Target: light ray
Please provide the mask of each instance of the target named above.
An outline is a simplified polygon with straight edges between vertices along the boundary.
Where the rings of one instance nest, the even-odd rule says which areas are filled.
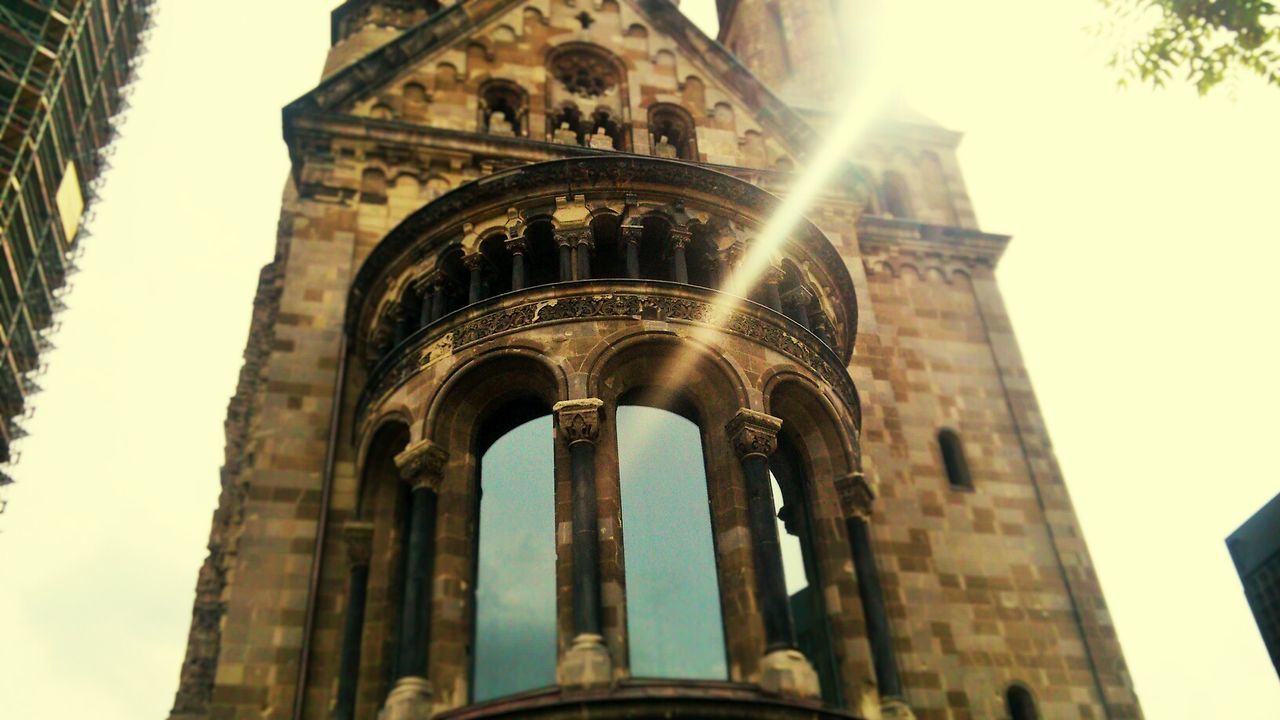
[[[806,214],[824,192],[840,170],[848,166],[853,148],[880,116],[887,98],[884,86],[872,72],[859,78],[859,86],[847,94],[849,100],[836,116],[822,141],[810,153],[805,164],[773,214],[757,236],[748,243],[743,258],[714,301],[712,311],[705,325],[694,326],[689,335],[663,366],[658,378],[663,387],[676,392],[687,385],[695,368],[700,346],[717,346],[722,327],[757,286],[786,241],[806,219]],[[653,440],[651,429],[645,428],[629,440],[646,448]]]

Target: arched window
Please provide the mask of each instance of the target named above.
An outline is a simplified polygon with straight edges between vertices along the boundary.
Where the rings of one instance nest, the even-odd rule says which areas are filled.
[[[443,251],[437,265],[446,280],[441,289],[443,296],[443,304],[441,317],[446,314],[456,311],[466,306],[469,301],[469,272],[463,261],[463,252],[459,246],[453,246]]]
[[[950,429],[944,429],[938,432],[938,442],[949,483],[953,489],[972,489],[973,485],[960,437],[956,432]]]
[[[564,144],[573,144],[600,149],[628,150],[630,145],[627,128],[622,124],[623,110],[629,106],[626,87],[626,66],[615,56],[603,47],[587,43],[567,43],[556,48],[548,55],[546,96],[547,100],[548,136],[551,141]]]
[[[504,407],[479,433],[477,452],[479,457],[478,528],[475,584],[472,701],[478,702],[555,684],[557,658],[555,505],[552,419],[546,408],[530,403]]]
[[[597,149],[611,149],[620,150],[624,148],[622,126],[615,118],[613,112],[605,108],[601,108],[593,112],[590,118],[589,125],[585,126],[589,133],[582,144]]]
[[[485,257],[488,271],[485,280],[485,297],[491,297],[512,291],[512,259],[511,254],[506,245],[507,237],[502,233],[494,233],[480,243],[480,253]]]
[[[643,218],[640,244],[639,248],[640,276],[644,279],[669,281],[673,279],[667,253],[670,243],[671,223],[663,217],[656,215],[648,215]]]
[[[481,129],[488,134],[510,136],[524,136],[527,111],[527,93],[519,86],[512,82],[504,80],[492,80],[482,86],[480,92]]]
[[[559,280],[558,251],[554,235],[554,228],[550,220],[542,218],[528,222],[524,234],[527,246],[527,255],[525,259],[526,287],[534,287],[554,283]]]
[[[591,224],[593,248],[592,273],[595,278],[626,278],[625,251],[621,244],[620,217],[612,214],[603,214],[592,219]]]
[[[1010,720],[1038,720],[1039,716],[1033,696],[1026,688],[1019,685],[1011,685],[1006,692],[1006,702]]]
[[[623,405],[616,410],[625,558],[627,623],[632,676],[695,679],[725,679],[728,671],[702,441],[698,426],[679,414],[650,407]]]
[[[914,219],[914,213],[908,184],[904,176],[895,171],[886,171],[883,177],[882,184],[883,204],[888,213],[895,218],[902,219]]]
[[[769,458],[775,509],[777,507],[777,526],[783,561],[784,576],[799,649],[810,661],[818,674],[824,701],[834,705],[840,705],[839,683],[814,542],[805,470],[795,446],[784,436],[779,437],[778,450]]]
[[[668,104],[656,104],[649,109],[648,127],[651,140],[651,153],[656,156],[694,161],[698,160],[695,124],[689,113],[679,106]]]

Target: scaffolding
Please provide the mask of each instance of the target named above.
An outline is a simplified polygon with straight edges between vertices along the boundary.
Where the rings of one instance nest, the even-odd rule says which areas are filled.
[[[32,413],[31,397],[41,389],[35,379],[42,371],[41,354],[53,347],[49,337],[57,327],[55,317],[65,306],[63,299],[85,232],[82,228],[108,164],[109,146],[116,133],[116,120],[127,107],[127,89],[133,78],[153,17],[153,0],[0,0],[0,250],[0,400],[0,463],[16,460],[12,444],[26,433],[20,422]],[[13,482],[0,472],[0,488]]]

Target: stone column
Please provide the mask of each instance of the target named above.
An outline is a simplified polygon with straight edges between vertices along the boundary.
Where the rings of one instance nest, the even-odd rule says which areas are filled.
[[[528,241],[523,238],[514,238],[506,241],[505,246],[512,255],[512,269],[511,286],[513,291],[523,290],[526,286],[527,280],[525,266],[525,259],[528,249]]]
[[[765,273],[763,279],[765,289],[766,301],[769,307],[776,312],[783,313],[783,304],[779,289],[779,285],[784,275],[783,271],[779,268],[771,266]]]
[[[686,254],[686,247],[691,238],[691,234],[687,229],[676,228],[671,231],[672,255],[672,268],[673,278],[676,283],[689,284]]]
[[[817,673],[807,659],[798,651],[795,630],[785,585],[781,552],[769,474],[768,459],[777,448],[777,434],[783,424],[780,419],[744,408],[738,411],[726,428],[742,466],[748,505],[747,510],[755,569],[756,591],[765,629],[766,653],[760,664],[760,686],[767,691],[801,698],[816,698],[821,695]]]
[[[335,707],[332,716],[333,720],[354,720],[360,668],[361,648],[374,525],[366,522],[348,521],[343,528],[343,535],[347,547],[349,568],[348,598],[343,632]]]
[[[465,257],[463,261],[470,273],[468,303],[474,304],[479,302],[485,298],[484,285],[484,272],[488,261],[478,252]]]
[[[846,510],[848,516],[846,523],[864,617],[880,698],[883,718],[896,720],[914,718],[912,712],[904,701],[902,684],[898,670],[888,616],[870,537],[869,525],[874,497],[874,492],[861,473],[856,473],[849,479],[850,497]]]
[[[625,248],[626,275],[629,279],[640,279],[639,247],[643,230],[642,226],[623,225],[621,228],[622,238]]]
[[[559,282],[565,282],[573,280],[573,275],[574,269],[573,264],[572,241],[569,235],[557,232],[555,238],[558,247],[559,257]]]
[[[553,409],[559,438],[569,446],[571,462],[572,508],[572,540],[573,576],[572,593],[574,637],[572,644],[561,659],[557,674],[560,686],[583,687],[606,685],[612,681],[612,661],[602,636],[597,509],[595,479],[595,459],[603,402],[598,399],[588,398],[557,403]]]
[[[421,440],[394,458],[402,477],[411,487],[411,503],[398,653],[398,675],[379,720],[423,720],[431,714],[431,688],[428,678],[428,657],[431,599],[438,490],[443,477],[443,469],[448,456],[447,451],[428,440]]]
[[[575,250],[577,271],[576,280],[588,280],[592,278],[591,267],[591,251],[593,247],[593,234],[589,227],[575,232],[576,238]]]

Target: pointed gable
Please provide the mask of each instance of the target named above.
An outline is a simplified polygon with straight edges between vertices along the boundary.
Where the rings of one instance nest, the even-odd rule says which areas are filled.
[[[432,129],[624,151],[754,168],[788,168],[813,137],[811,127],[760,83],[720,45],[706,36],[668,0],[598,0],[590,4],[560,0],[471,0],[448,7],[333,76],[286,109],[286,134],[290,118],[308,111],[393,121]]]

